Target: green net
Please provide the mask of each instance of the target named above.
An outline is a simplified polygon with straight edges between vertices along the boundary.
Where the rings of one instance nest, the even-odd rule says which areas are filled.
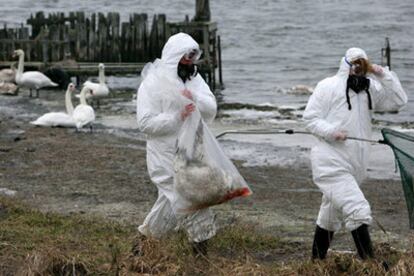
[[[403,189],[407,205],[409,217],[410,227],[412,229],[414,229],[414,163],[414,137],[400,132],[384,128],[386,129],[382,129],[382,134],[384,138],[385,143],[391,147],[393,151],[400,170],[401,177]]]

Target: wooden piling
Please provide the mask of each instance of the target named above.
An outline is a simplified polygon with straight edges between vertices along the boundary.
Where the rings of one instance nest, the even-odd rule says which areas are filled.
[[[120,37],[119,33],[120,29],[120,18],[119,13],[110,13],[111,19],[111,53],[112,53],[111,57],[111,61],[114,62],[120,62],[121,60],[120,47]]]
[[[209,0],[196,0],[196,11],[193,21],[196,21],[207,22],[211,20],[211,14],[210,9]]]
[[[111,12],[107,14],[99,13],[94,13],[87,15],[83,12],[72,12],[66,13],[60,12],[45,14],[41,11],[31,14],[27,22],[31,28],[22,25],[17,28],[0,27],[0,62],[9,60],[14,49],[20,48],[25,51],[26,61],[37,66],[39,61],[43,64],[40,68],[54,64],[69,58],[76,60],[78,64],[86,62],[93,64],[102,62],[109,63],[117,63],[111,67],[120,72],[124,72],[123,67],[127,67],[129,63],[144,63],[160,57],[163,46],[170,36],[179,32],[189,33],[200,45],[204,52],[203,64],[200,68],[210,85],[214,85],[215,79],[215,69],[217,62],[216,25],[205,21],[210,19],[209,0],[197,0],[196,15],[192,22],[187,15],[185,21],[177,23],[168,22],[164,14],[153,15],[151,25],[147,14],[141,13],[131,14],[128,22],[121,22],[119,13]],[[89,74],[88,65],[81,65],[78,70],[79,74],[85,73]],[[123,62],[123,66],[117,64]]]

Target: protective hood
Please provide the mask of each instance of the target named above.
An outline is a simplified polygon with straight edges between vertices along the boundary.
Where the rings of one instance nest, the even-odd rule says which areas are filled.
[[[365,52],[365,51],[360,48],[352,47],[354,48],[349,48],[346,52],[345,57],[347,60],[347,61],[351,62],[357,59],[358,59],[362,58],[367,60],[368,58]]]
[[[351,62],[361,58],[366,59],[368,60],[368,56],[366,55],[365,51],[360,48],[352,47],[354,48],[349,48],[346,52],[344,57],[341,60],[339,68],[337,75],[346,79],[348,78],[349,73],[351,66]]]
[[[161,59],[162,63],[170,69],[176,71],[178,64],[180,60],[185,54],[190,52],[194,49],[199,50],[199,46],[197,42],[189,35],[184,33],[179,33],[170,37],[163,48],[162,53]]]
[[[166,43],[163,48],[162,53],[161,59],[156,59],[154,62],[150,62],[146,64],[141,73],[142,78],[143,80],[149,75],[154,73],[158,75],[166,77],[172,80],[178,79],[177,71],[177,67],[180,60],[184,55],[190,52],[195,49],[199,51],[199,46],[197,42],[189,35],[184,33],[179,33],[170,37]]]

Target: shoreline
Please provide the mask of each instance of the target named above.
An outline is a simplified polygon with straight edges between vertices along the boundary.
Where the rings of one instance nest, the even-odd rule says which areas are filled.
[[[99,128],[92,133],[82,131],[78,133],[73,129],[33,127],[24,120],[0,113],[0,188],[6,188],[16,192],[13,198],[44,212],[54,212],[62,214],[76,214],[97,216],[106,219],[137,226],[149,211],[156,199],[156,189],[149,179],[146,168],[145,149],[145,142],[127,137],[118,137]],[[283,168],[275,166],[244,167],[241,161],[234,161],[253,191],[253,195],[247,198],[236,199],[231,202],[214,207],[219,225],[225,226],[235,221],[256,225],[258,230],[267,233],[305,245],[309,252],[300,252],[291,256],[305,258],[309,256],[315,223],[319,207],[321,196],[311,178],[311,171],[307,168]],[[406,249],[410,246],[409,239],[413,232],[409,229],[407,211],[400,181],[368,179],[362,188],[372,208],[374,216],[381,226],[374,223],[371,228],[373,243],[386,242],[399,249]],[[355,250],[350,234],[341,229],[332,244],[332,250]],[[382,232],[381,228],[385,229],[387,233]]]

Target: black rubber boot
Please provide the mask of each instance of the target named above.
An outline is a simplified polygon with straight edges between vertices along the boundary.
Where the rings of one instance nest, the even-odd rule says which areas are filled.
[[[193,255],[196,257],[207,256],[207,250],[208,240],[204,240],[206,241],[198,242],[194,242],[190,245],[192,245],[193,252]]]
[[[363,224],[361,226],[351,232],[358,252],[359,256],[363,259],[373,258],[374,256],[372,245],[369,232],[368,231],[368,226],[369,225]]]
[[[316,226],[316,227],[312,249],[312,259],[325,259],[328,249],[333,238],[334,233],[335,232],[326,230],[318,226]]]

